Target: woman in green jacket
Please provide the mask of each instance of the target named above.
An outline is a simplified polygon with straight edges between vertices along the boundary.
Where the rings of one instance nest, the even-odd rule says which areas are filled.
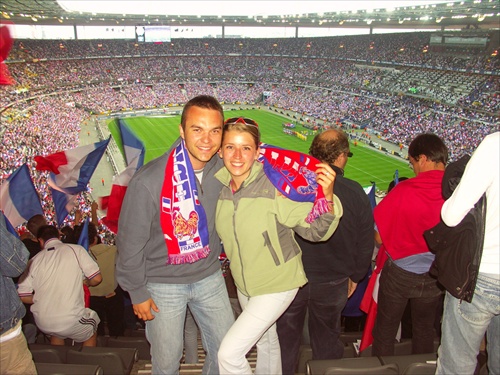
[[[312,208],[313,203],[293,201],[280,193],[266,175],[262,164],[258,162],[260,139],[259,127],[254,120],[240,118],[228,119],[224,126],[222,145],[219,154],[226,166],[215,175],[224,185],[220,195],[216,211],[216,227],[224,247],[238,292],[238,297],[243,311],[224,338],[218,353],[220,374],[248,374],[252,371],[245,355],[257,343],[257,355],[256,374],[281,374],[281,356],[275,322],[291,303],[300,287],[307,283],[302,263],[300,249],[294,238],[294,232],[311,241],[324,241],[333,234],[342,215],[342,205],[333,192],[335,173],[328,164],[320,163],[316,165],[316,183],[321,185],[329,205],[329,212],[324,213],[309,225],[305,219]]]

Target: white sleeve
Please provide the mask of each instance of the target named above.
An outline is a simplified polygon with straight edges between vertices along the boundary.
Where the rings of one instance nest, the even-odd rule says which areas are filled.
[[[88,279],[92,279],[95,276],[101,272],[98,265],[87,252],[84,247],[78,246],[73,247],[77,249],[76,253],[80,266],[84,274]]]
[[[481,143],[473,154],[466,167],[459,184],[449,199],[445,201],[441,211],[442,219],[447,226],[455,226],[460,223],[469,211],[470,211],[492,183],[495,174],[491,172],[490,168],[498,163],[492,163],[492,158],[498,157],[498,137],[492,137],[488,136]],[[496,153],[491,151],[497,149]]]

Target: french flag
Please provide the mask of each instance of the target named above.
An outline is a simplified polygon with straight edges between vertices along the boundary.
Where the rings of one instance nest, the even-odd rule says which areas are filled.
[[[128,165],[132,164],[134,160],[138,157],[137,164],[140,168],[144,163],[145,150],[142,142],[131,130],[121,118],[118,123],[123,147],[123,151],[126,163]]]
[[[83,223],[83,227],[78,240],[77,244],[85,248],[88,253],[90,243],[88,235],[89,220],[88,216]]]
[[[108,145],[110,138],[106,140],[69,150],[59,152],[46,156],[36,156],[34,159],[37,164],[36,169],[42,171],[50,171],[48,182],[51,189],[56,212],[57,224],[61,225],[68,214],[76,206],[76,194],[86,190],[88,184],[98,164]]]
[[[380,276],[385,263],[388,258],[387,254],[383,245],[382,245],[378,252],[374,269],[369,281],[359,308],[367,314],[365,325],[363,332],[359,349],[360,352],[369,347],[374,341],[372,333],[376,321],[378,306],[378,295]]]
[[[90,246],[88,234],[89,218],[87,217],[83,225],[82,231],[80,234],[77,244],[83,247],[87,250],[88,253],[89,249],[89,245]],[[83,284],[84,294],[84,299],[85,307],[88,308],[90,307],[90,298],[91,296],[89,287],[85,284]]]
[[[383,244],[379,248],[374,269],[371,275],[367,286],[359,307],[359,309],[367,314],[365,325],[362,335],[359,351],[361,352],[367,348],[372,344],[374,339],[372,333],[376,321],[378,305],[378,295],[380,276],[385,263],[388,257]],[[375,194],[376,188],[376,184],[373,182],[371,187],[365,188],[365,190],[371,202],[372,210],[376,207],[376,202]]]
[[[0,187],[0,208],[12,226],[16,227],[27,221],[33,216],[39,214],[43,215],[43,211],[38,194],[35,188],[27,165],[24,164],[11,174]]]
[[[119,121],[119,127],[122,140],[124,155],[127,166],[120,174],[114,177],[110,195],[105,197],[100,197],[100,210],[106,210],[106,215],[102,220],[112,233],[118,233],[118,221],[125,194],[130,180],[135,173],[144,163],[145,149],[143,144],[121,119]]]

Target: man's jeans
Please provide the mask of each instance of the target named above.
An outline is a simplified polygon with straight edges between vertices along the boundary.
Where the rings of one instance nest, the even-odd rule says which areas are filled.
[[[304,322],[306,311],[309,311],[308,326],[310,341],[313,353],[313,359],[335,359],[342,358],[344,351],[344,345],[340,339],[341,327],[341,313],[347,302],[348,278],[322,283],[309,283],[300,288],[294,300],[282,316],[278,319],[277,326],[281,349],[281,354],[283,373],[287,375],[295,373],[303,331]]]
[[[472,301],[468,303],[457,299],[448,293],[446,293],[443,318],[441,344],[438,350],[437,374],[473,374],[477,365],[477,357],[482,339],[486,332],[487,338],[488,370],[490,374],[500,375],[500,280],[487,277],[483,274],[479,274]]]
[[[378,306],[376,322],[373,331],[374,340],[372,354],[378,356],[387,356],[394,355],[394,344],[399,325],[408,301],[411,300],[412,327],[413,334],[412,341],[412,354],[429,353],[434,352],[434,340],[435,334],[434,325],[437,308],[443,293],[437,284],[437,280],[427,274],[418,274],[409,272],[399,267],[389,259],[387,260],[381,273],[378,297]]]
[[[224,336],[234,322],[234,316],[230,304],[224,280],[220,270],[210,276],[193,284],[174,284],[148,283],[147,288],[160,311],[159,313],[153,313],[154,319],[146,322],[146,331],[147,339],[151,343],[152,369],[152,374],[178,374],[183,347],[183,335],[186,311],[188,304],[201,332],[202,344],[207,354],[202,374],[219,374],[217,352]]]

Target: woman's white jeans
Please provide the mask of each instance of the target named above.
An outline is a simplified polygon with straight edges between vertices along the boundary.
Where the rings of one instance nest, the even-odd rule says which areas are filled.
[[[281,316],[291,303],[297,293],[298,288],[288,291],[251,297],[244,296],[238,289],[238,298],[243,311],[227,333],[222,342],[218,353],[218,357],[220,374],[251,374],[252,370],[245,356],[253,346],[257,344],[257,363],[255,369],[255,374],[267,375],[271,374],[278,375],[282,373],[281,360],[281,355],[278,337],[276,330],[276,321]]]

